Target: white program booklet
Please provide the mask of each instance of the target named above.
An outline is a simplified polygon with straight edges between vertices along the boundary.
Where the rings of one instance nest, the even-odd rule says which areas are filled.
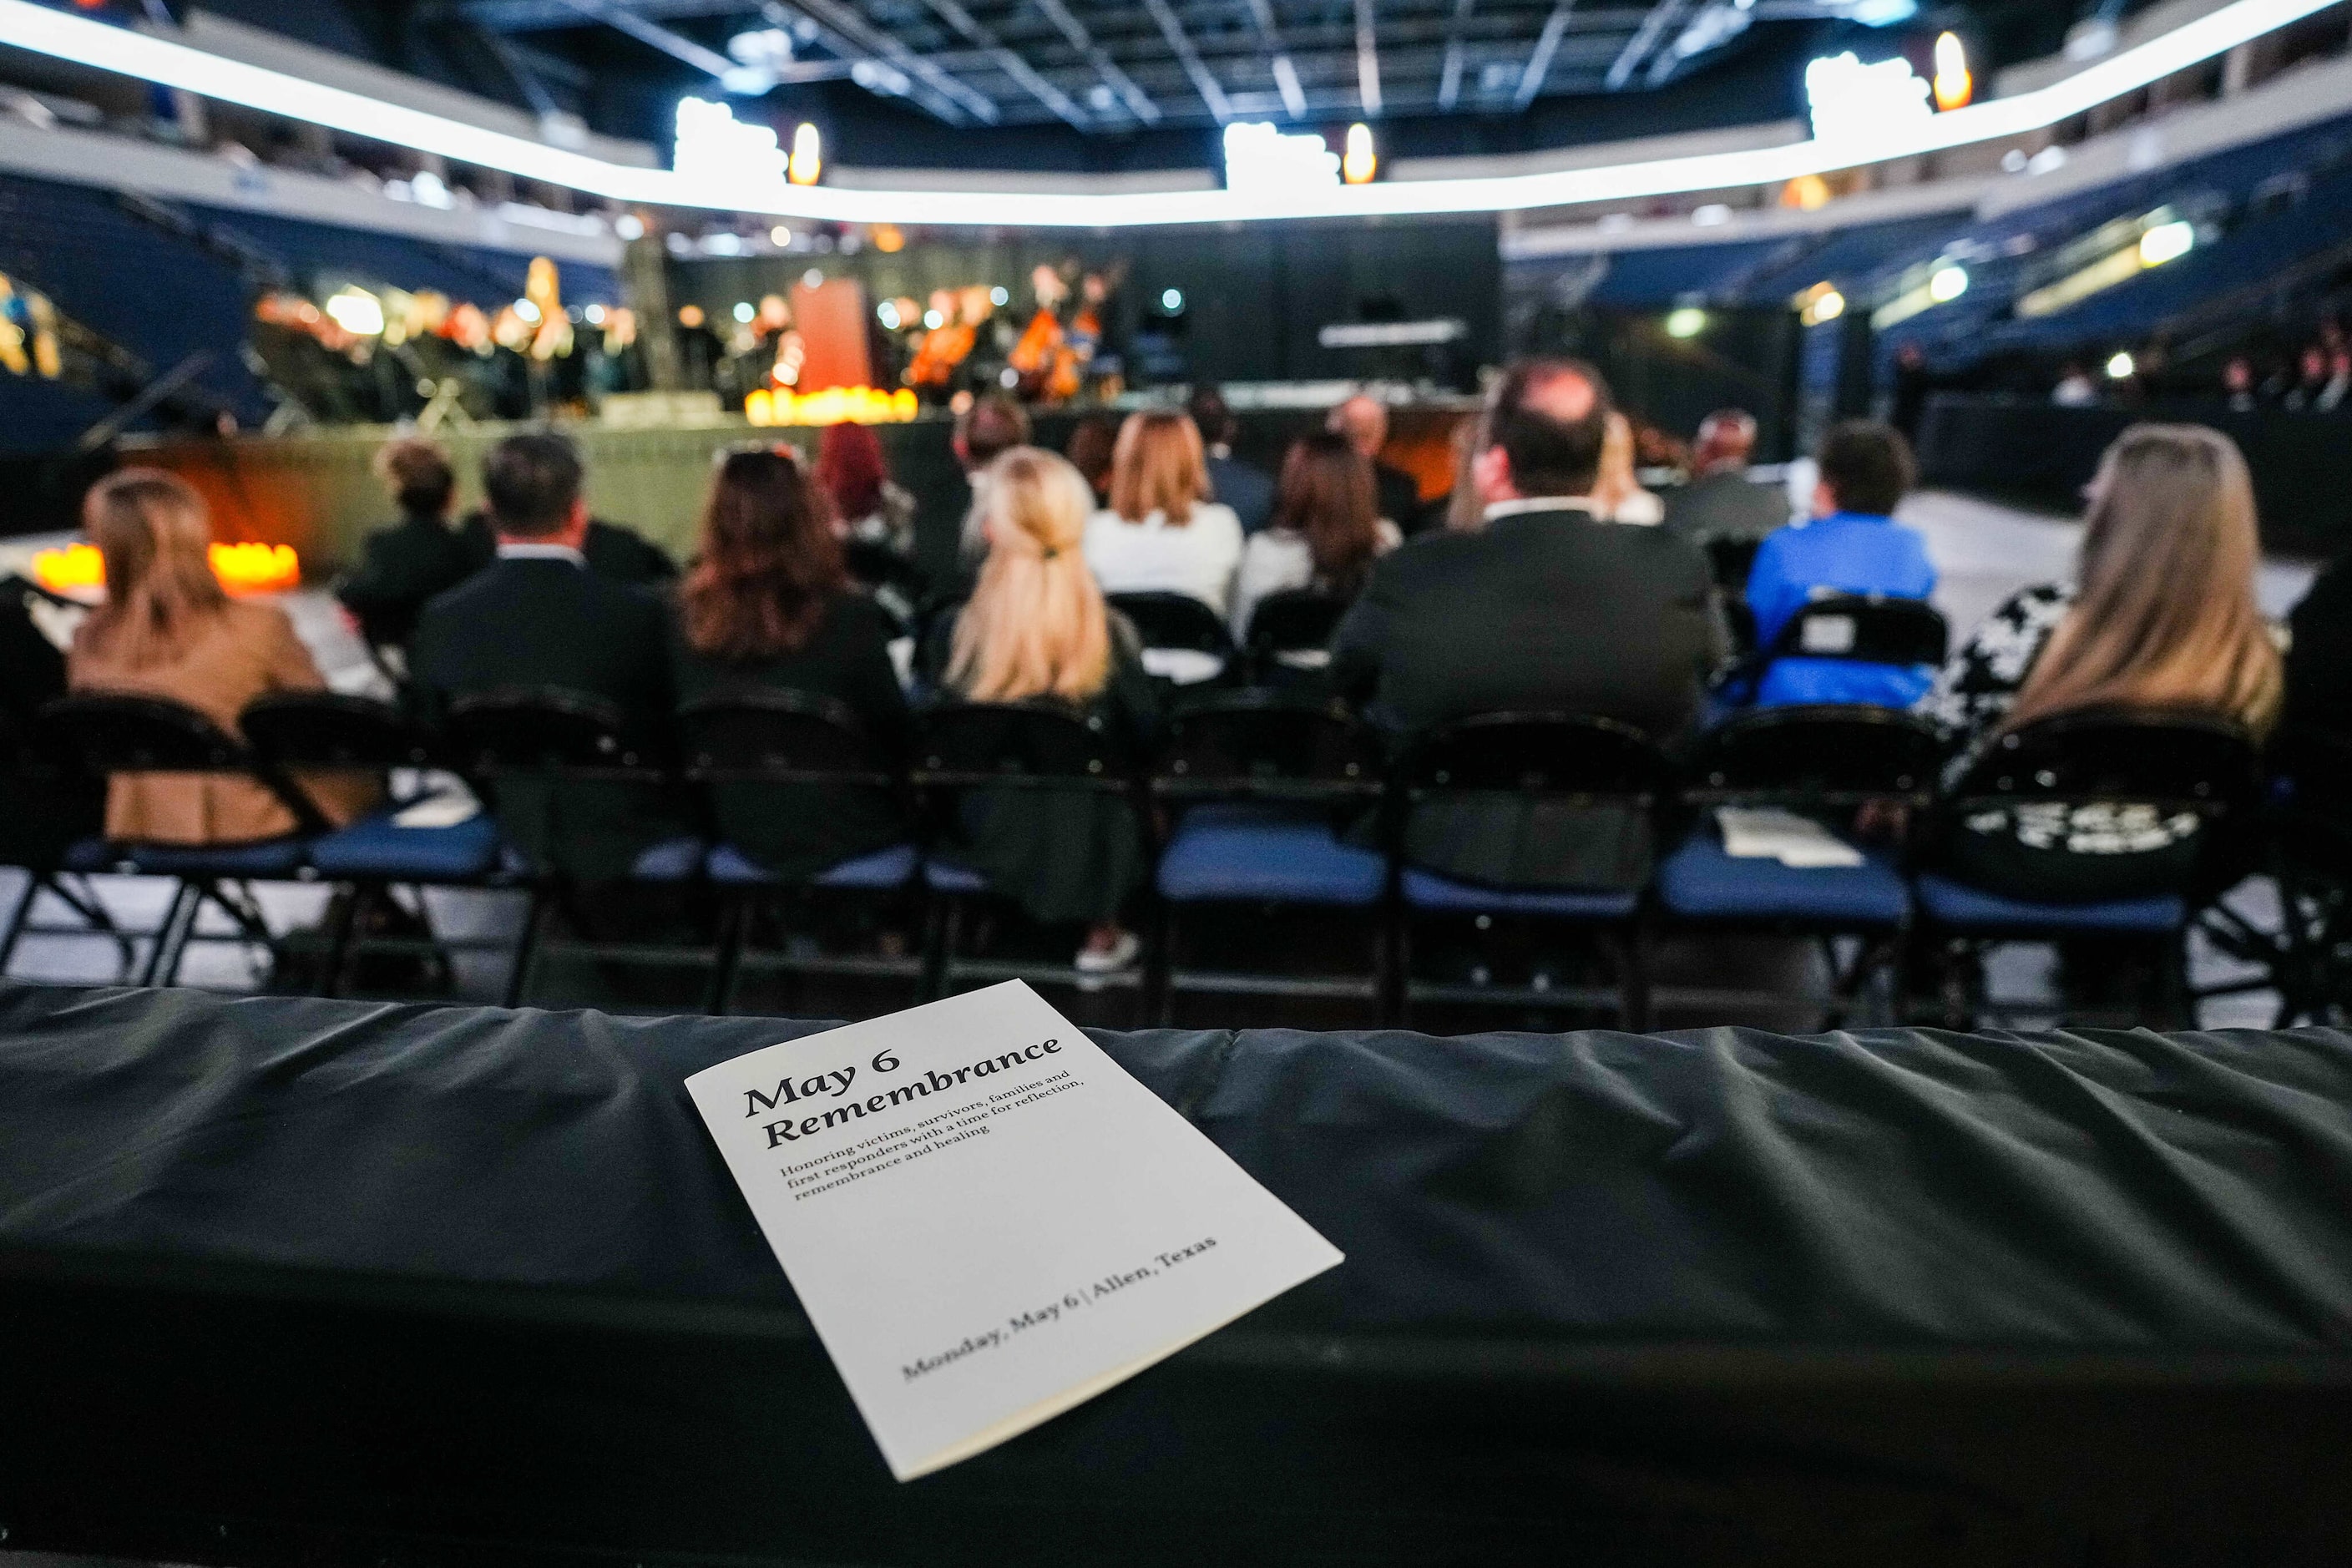
[[[1021,982],[1013,982],[755,1052],[693,1075],[686,1085],[893,1473],[902,1482],[971,1457],[1093,1396],[1343,1259],[1332,1246]]]

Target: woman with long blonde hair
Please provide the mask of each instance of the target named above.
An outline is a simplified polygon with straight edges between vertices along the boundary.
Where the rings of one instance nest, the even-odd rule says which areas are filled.
[[[999,457],[989,469],[983,531],[989,548],[972,595],[955,619],[944,676],[945,687],[967,702],[1042,702],[1102,725],[1140,746],[1157,718],[1157,703],[1132,627],[1108,608],[1081,551],[1092,495],[1085,479],[1064,458],[1034,447],[1018,447]],[[1110,795],[1068,796],[1005,789],[967,793],[961,816],[967,858],[1039,922],[1083,922],[1088,930],[1076,965],[1088,973],[1122,970],[1136,962],[1140,942],[1118,923],[1119,910],[1142,881],[1144,860],[1139,826],[1125,799]]]
[[[233,734],[244,706],[267,691],[322,689],[325,682],[284,611],[272,604],[229,599],[209,569],[211,532],[205,502],[185,481],[158,469],[129,468],[99,482],[84,500],[84,525],[103,561],[109,597],[77,630],[68,659],[68,683],[75,691],[110,691],[168,699],[195,709]],[[248,842],[291,834],[297,824],[285,805],[257,782],[240,774],[120,773],[110,779],[105,831],[115,841],[187,844]],[[308,775],[299,782],[331,822],[348,822],[378,798],[381,782],[369,774]]]
[[[2260,552],[2254,497],[2244,460],[2230,438],[2202,426],[2150,424],[2131,426],[2108,447],[2090,489],[2075,583],[2027,587],[2002,603],[1946,666],[1921,707],[1958,737],[1971,742],[1952,766],[1957,776],[1984,743],[2004,732],[2059,714],[2108,707],[2180,709],[2231,720],[2260,739],[2274,724],[2283,697],[2282,659],[2253,594]],[[2117,896],[2147,868],[2193,856],[2190,824],[2135,824],[2126,835],[2097,823],[2078,823],[2063,833],[2022,818],[2015,823],[1972,822],[1951,847],[1957,868],[2024,897]],[[2123,844],[2131,851],[2071,846]]]
[[[1211,493],[1202,439],[1189,416],[1177,411],[1133,413],[1123,424],[1114,447],[1108,507],[1095,512],[1084,530],[1084,554],[1104,593],[1181,593],[1204,603],[1222,616],[1226,613],[1244,544],[1243,531],[1233,509],[1207,499]]]
[[[1604,440],[1591,496],[1594,515],[1601,521],[1645,525],[1662,522],[1664,513],[1661,499],[1640,485],[1636,469],[1636,439],[1631,422],[1622,411],[1612,410],[1607,416]]]

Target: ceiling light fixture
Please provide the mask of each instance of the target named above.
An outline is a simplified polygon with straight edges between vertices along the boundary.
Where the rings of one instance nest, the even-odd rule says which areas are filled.
[[[797,188],[733,171],[638,168],[379,100],[21,0],[0,0],[0,43],[213,99],[614,200],[845,223],[919,222],[928,226],[1002,226],[1013,203],[1026,226],[1128,226],[1306,217],[1477,213],[1603,202],[1631,202],[1667,195],[1754,186],[2039,132],[2326,8],[2334,0],[2239,0],[2042,88],[1888,128],[1864,144],[1814,142],[1522,174],[1315,186],[1105,194]]]

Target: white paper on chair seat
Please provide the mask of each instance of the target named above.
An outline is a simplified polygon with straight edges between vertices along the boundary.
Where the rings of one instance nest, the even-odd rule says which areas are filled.
[[[1216,655],[1197,649],[1147,647],[1140,650],[1140,662],[1146,672],[1180,686],[1195,684],[1214,679],[1224,671],[1226,661]]]
[[[394,814],[392,820],[395,827],[422,829],[455,826],[470,820],[479,813],[479,804],[467,793],[453,792],[429,795],[404,806]]]
[[[1085,1401],[1343,1259],[1327,1241],[1020,981],[751,1053],[692,1076],[686,1085],[894,1475],[902,1482],[971,1457]]]
[[[1858,868],[1865,863],[1863,854],[1812,820],[1777,807],[1719,807],[1717,813],[1727,855],[1742,858],[1772,858],[1793,868]]]

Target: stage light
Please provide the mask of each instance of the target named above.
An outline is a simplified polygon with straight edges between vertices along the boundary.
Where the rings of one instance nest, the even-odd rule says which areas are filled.
[[[936,309],[929,309],[923,313],[922,323],[926,329],[937,331],[945,325],[945,318],[942,312]]]
[[[2135,358],[2128,352],[2118,352],[2106,362],[2105,369],[2109,380],[2121,381],[2134,375],[2137,367]]]
[[[1934,75],[1932,83],[1936,103],[1938,110],[1950,111],[1966,106],[1973,97],[1973,84],[1962,42],[1956,33],[1947,31],[1939,35],[1934,47]]]
[[[841,223],[914,222],[932,226],[1003,226],[1010,209],[1028,226],[1097,227],[1308,217],[1482,213],[1576,205],[1633,204],[1663,195],[1752,186],[2033,134],[2209,61],[2327,8],[2334,0],[2235,0],[2147,41],[2116,50],[2053,83],[1952,111],[1870,124],[1867,138],[1807,142],[1515,174],[1340,185],[1335,173],[1311,185],[1286,180],[1183,192],[862,190],[788,186],[772,131],[738,126],[754,160],[688,157],[674,170],[632,166],[524,135],[507,133],[235,59],[26,0],[0,0],[0,45],[191,92],[230,104],[630,205],[685,206]],[[1846,15],[1877,19],[1869,0]]]
[[[527,323],[537,325],[542,321],[541,312],[538,305],[527,299],[519,298],[513,303],[512,308],[516,315]]]
[[[1706,329],[1708,319],[1706,312],[1702,309],[1685,306],[1671,310],[1664,319],[1664,330],[1670,337],[1682,340],[1694,338]]]
[[[740,301],[733,307],[732,313],[733,317],[739,323],[749,324],[754,318],[757,312],[754,305],[749,301]]]
[[[1002,286],[992,287],[990,293],[990,299],[992,305],[1001,308],[1009,304],[1011,296],[1008,289]]]
[[[1862,25],[1873,27],[1885,27],[1909,21],[1918,11],[1917,0],[1860,0],[1847,13],[1850,19]]]
[[[877,308],[877,317],[886,330],[896,331],[900,325],[900,318],[895,302],[884,300]]]
[[[1163,313],[1172,316],[1182,312],[1185,307],[1185,298],[1181,289],[1171,287],[1163,290],[1160,298],[1160,301]]]
[[[820,269],[812,268],[803,273],[801,281],[804,288],[813,290],[822,289],[825,280],[825,274]]]
[[[1851,51],[1813,59],[1805,68],[1804,86],[1814,138],[1819,142],[1882,142],[1891,136],[1898,136],[1933,117],[1928,106],[1929,84],[1917,77],[1906,60],[1897,58],[1865,64]]]
[[[1947,303],[1958,299],[1967,291],[1970,281],[1968,272],[1960,266],[1948,264],[1938,268],[1929,276],[1927,290],[1930,300],[1937,303]]]
[[[2137,248],[2140,263],[2145,268],[2157,267],[2188,253],[2196,244],[2195,226],[2187,220],[2177,220],[2150,227],[2140,238]]]
[[[738,121],[729,105],[689,96],[679,101],[675,111],[672,173],[681,180],[719,189],[732,185],[749,190],[779,184],[786,174],[785,158],[772,128]],[[731,204],[715,201],[695,204],[722,206]]]
[[[885,223],[875,226],[871,233],[871,240],[877,249],[887,255],[898,253],[905,246],[905,237],[901,230],[894,225]]]
[[[590,325],[600,325],[604,321],[606,315],[605,308],[600,303],[591,303],[585,307],[583,313],[584,319]]]
[[[357,336],[371,337],[382,335],[386,321],[381,302],[372,294],[356,288],[346,288],[330,298],[324,304],[325,313],[345,331]]]
[[[1831,283],[1824,280],[1801,294],[1796,301],[1801,323],[1808,327],[1819,325],[1837,319],[1844,313],[1847,302],[1842,293]]]
[[[614,230],[616,236],[625,242],[633,242],[643,237],[646,232],[645,224],[633,214],[624,213],[614,221]]]
[[[1369,125],[1359,122],[1349,126],[1346,133],[1341,167],[1342,178],[1347,184],[1358,185],[1369,183],[1377,172],[1378,161],[1372,132]]]
[[[1286,134],[1271,122],[1238,121],[1227,124],[1222,135],[1227,190],[1264,197],[1289,196],[1340,185],[1340,158],[1330,152],[1319,134]]]
[[[787,179],[794,185],[806,186],[815,184],[820,177],[822,167],[820,132],[814,123],[803,122],[795,129],[787,170]]]

